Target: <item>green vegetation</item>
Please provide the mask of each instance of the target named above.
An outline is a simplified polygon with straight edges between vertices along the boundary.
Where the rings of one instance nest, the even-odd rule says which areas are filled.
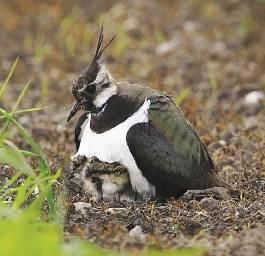
[[[175,98],[175,102],[177,106],[180,106],[186,99],[190,94],[190,90],[187,88],[184,89],[183,88]]]
[[[217,94],[218,85],[216,77],[214,72],[213,71],[209,71],[208,76],[208,80],[211,88],[211,92],[213,96],[216,96]]]

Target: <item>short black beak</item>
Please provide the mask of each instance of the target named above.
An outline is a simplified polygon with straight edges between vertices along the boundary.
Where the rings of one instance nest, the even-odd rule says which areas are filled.
[[[78,111],[81,110],[81,107],[79,103],[77,102],[75,102],[71,109],[67,119],[67,122],[69,122]]]

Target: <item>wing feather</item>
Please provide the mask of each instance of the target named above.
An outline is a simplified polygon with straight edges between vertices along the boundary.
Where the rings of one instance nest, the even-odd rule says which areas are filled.
[[[130,128],[127,135],[127,143],[131,152],[134,157],[137,164],[140,169],[149,182],[155,185],[157,191],[160,196],[177,196],[189,189],[202,189],[214,185],[213,182],[215,175],[214,166],[205,146],[192,127],[186,120],[180,110],[177,108],[169,97],[162,95],[149,98],[150,102],[149,117],[149,123],[139,123]]]

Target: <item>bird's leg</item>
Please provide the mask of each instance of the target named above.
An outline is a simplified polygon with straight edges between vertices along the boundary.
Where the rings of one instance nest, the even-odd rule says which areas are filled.
[[[164,206],[165,205],[167,201],[166,198],[158,194],[155,199],[155,202],[156,206],[160,207],[158,206]]]

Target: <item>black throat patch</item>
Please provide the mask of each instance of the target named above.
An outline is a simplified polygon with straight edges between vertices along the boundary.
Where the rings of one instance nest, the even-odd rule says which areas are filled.
[[[118,95],[113,95],[108,101],[104,109],[101,113],[97,114],[92,114],[91,118],[90,127],[94,132],[98,133],[102,133],[106,131],[111,129],[124,121],[135,112],[139,108],[142,103],[136,102],[139,104],[135,104],[135,102],[130,101],[128,97],[122,97]]]

